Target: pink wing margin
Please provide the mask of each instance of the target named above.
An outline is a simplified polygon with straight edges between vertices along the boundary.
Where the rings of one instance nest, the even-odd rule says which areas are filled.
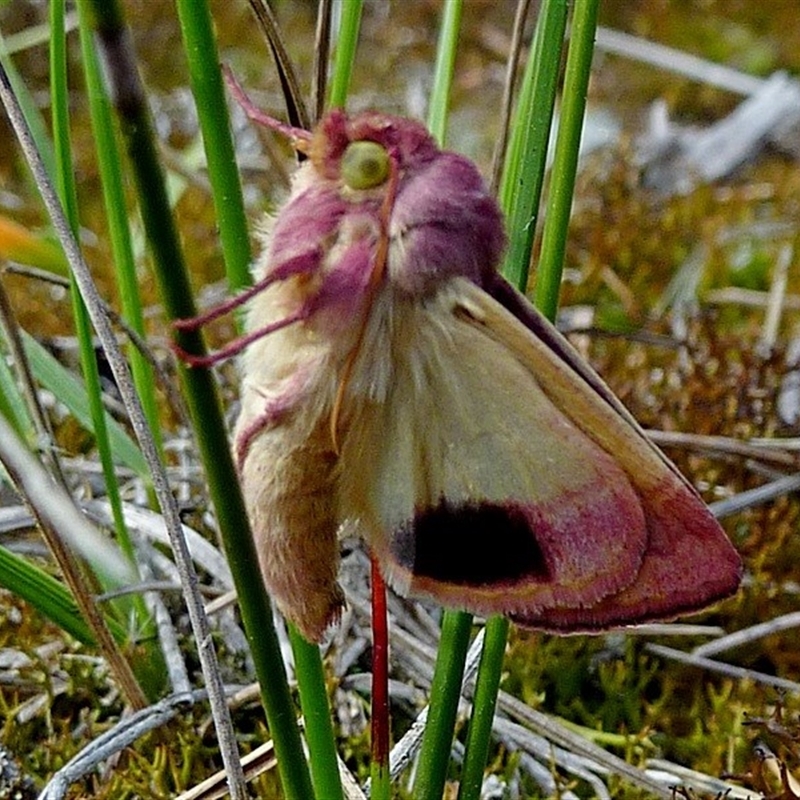
[[[518,613],[511,616],[520,624],[561,631],[591,630],[618,624],[670,618],[701,609],[736,592],[742,577],[742,561],[724,532],[694,488],[650,440],[627,409],[600,378],[573,349],[566,339],[500,276],[495,274],[485,290],[503,309],[488,307],[488,317],[481,322],[495,335],[499,335],[540,375],[554,369],[569,379],[566,383],[542,380],[545,393],[556,387],[560,396],[552,399],[583,431],[616,456],[641,496],[650,541],[638,575],[629,588],[588,608],[560,608],[537,613],[535,620]],[[505,311],[532,333],[527,344],[508,341],[508,331],[513,330]],[[639,459],[653,463],[659,477],[655,487],[641,480],[642,474],[651,471]],[[487,303],[480,303],[482,291],[475,287],[472,293],[485,311]],[[598,419],[586,420],[585,414],[598,413]],[[581,402],[588,397],[594,402]]]

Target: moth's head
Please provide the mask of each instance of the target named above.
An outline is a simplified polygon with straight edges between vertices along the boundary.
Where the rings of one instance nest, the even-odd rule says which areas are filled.
[[[349,115],[336,108],[325,115],[311,133],[270,122],[270,126],[290,136],[296,149],[309,158],[302,172],[301,192],[289,206],[285,236],[293,247],[301,236],[297,221],[305,216],[318,232],[323,222],[330,233],[345,220],[357,218],[358,226],[347,230],[349,234],[371,230],[364,220],[373,217],[377,241],[383,244],[374,274],[386,274],[395,287],[417,297],[431,293],[447,278],[461,275],[484,287],[491,285],[506,241],[501,213],[475,165],[468,158],[440,149],[422,122],[372,111]],[[284,240],[279,222],[273,237],[273,253]],[[318,180],[324,185],[310,194],[304,191]]]
[[[388,179],[391,161],[399,172],[421,166],[435,158],[440,151],[425,127],[420,123],[410,119],[369,111],[350,117],[340,109],[334,109],[326,114],[315,128],[308,147],[309,158],[320,175],[331,180],[339,180],[349,188],[362,189],[377,187]]]

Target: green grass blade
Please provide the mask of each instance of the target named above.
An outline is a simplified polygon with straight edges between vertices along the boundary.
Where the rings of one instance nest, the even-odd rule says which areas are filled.
[[[461,689],[462,679],[472,625],[472,616],[464,612],[445,610],[430,696],[428,718],[421,747],[414,786],[414,798],[433,798],[442,796],[448,768]],[[446,4],[438,44],[434,83],[429,108],[428,125],[440,144],[444,144],[450,89],[458,41],[458,25],[460,18],[461,5],[459,1]]]
[[[41,235],[33,232],[24,226],[0,213],[0,258],[39,268],[63,276],[68,275],[68,269],[63,252],[57,244]]]
[[[102,400],[102,389],[89,319],[77,286],[71,277],[71,295],[74,323],[78,340],[81,366],[87,389],[87,398],[97,447],[101,462],[106,491],[112,510],[118,541],[135,570],[136,564],[133,545],[125,523]],[[66,37],[63,0],[55,0],[50,4],[51,18],[51,99],[53,132],[56,160],[56,184],[61,201],[76,238],[79,231],[79,211],[72,159],[69,123],[69,104],[66,62]]]
[[[231,278],[232,270],[228,265],[229,284],[238,289],[250,280],[248,269],[250,257],[248,232],[228,121],[221,77],[216,58],[209,58],[209,53],[217,53],[206,2],[179,0],[178,8],[190,69],[190,76],[200,118],[226,263],[233,258],[245,272]],[[311,778],[318,797],[335,799],[343,797],[336,755],[336,747],[319,648],[307,642],[292,629],[290,633],[295,657],[295,666],[310,758]],[[347,74],[351,68],[359,18],[355,16],[351,42],[344,46]],[[231,245],[237,245],[238,251],[226,246],[226,232]],[[229,203],[232,195],[237,202]]]
[[[509,232],[509,250],[504,269],[506,276],[523,292],[526,286],[545,168],[567,12],[566,2],[546,0],[541,7],[532,49],[521,89],[516,118],[501,190],[501,201],[508,216]],[[476,682],[472,714],[469,726],[459,800],[477,800],[481,790],[508,631],[508,621],[497,617],[489,620]],[[569,137],[564,144],[563,163],[554,166],[551,178],[551,195],[569,196],[571,202],[584,107],[575,103],[575,94],[584,99],[591,56],[586,57],[585,44],[581,49],[579,80],[568,81],[564,91],[563,107],[573,107],[570,125],[577,125],[578,137]],[[556,315],[568,211],[566,217],[560,219],[561,258],[543,258],[537,273],[537,305],[552,320]],[[580,37],[593,41],[596,12],[587,14],[586,3],[578,0],[574,14],[583,18]],[[539,295],[539,286],[556,287],[556,291]],[[573,21],[573,42],[577,34]],[[567,153],[571,153],[575,163],[570,162]]]
[[[21,106],[48,173],[51,175],[55,174],[55,157],[52,142],[45,122],[38,105],[31,95],[16,69],[8,51],[2,33],[0,33],[0,60],[8,76],[9,82]]]
[[[52,479],[45,466],[27,448],[16,435],[5,419],[0,418],[0,460],[19,493],[30,507],[60,568],[62,575],[93,634],[111,673],[129,704],[136,709],[146,707],[147,699],[132,668],[110,630],[106,619],[100,611],[91,594],[73,552],[80,549],[102,551],[102,565],[113,571],[116,560],[120,568],[116,585],[130,579],[132,571],[128,562],[118,554],[117,548],[98,532],[86,525],[85,519],[64,487]],[[8,95],[8,86],[4,73],[0,73],[4,103]],[[48,204],[52,209],[55,198],[52,189],[48,187]],[[16,126],[21,116],[17,106],[13,114]],[[67,224],[62,213],[61,228]],[[26,146],[33,141],[28,138]]]
[[[90,646],[95,645],[95,640],[69,590],[56,579],[6,548],[0,545],[0,584],[24,600],[70,635],[83,644]],[[121,644],[127,640],[127,629],[115,620],[107,619],[107,623],[116,641]]]
[[[567,61],[561,111],[552,169],[552,178],[547,213],[543,231],[540,268],[537,272],[535,300],[537,306],[547,317],[554,318],[558,304],[562,270],[576,175],[580,141],[583,125],[587,91],[592,59],[597,21],[598,0],[581,0],[575,3]]]
[[[472,616],[463,612],[445,610],[443,618],[442,631],[431,689],[427,723],[419,756],[413,791],[414,800],[438,800],[442,799],[448,768],[456,717],[461,690],[461,681],[472,629]]]
[[[144,320],[128,221],[126,200],[123,189],[120,156],[113,130],[109,103],[103,86],[98,62],[84,8],[79,14],[79,25],[81,52],[103,195],[104,206],[108,223],[114,266],[124,316],[134,331],[144,338]],[[162,688],[166,679],[166,665],[155,634],[155,624],[143,596],[137,594],[115,600],[112,605],[126,618],[132,618],[136,630],[145,642],[139,663],[149,663],[152,667],[153,685]],[[128,349],[134,383],[157,448],[162,453],[162,439],[155,393],[153,370],[141,351],[132,344]],[[118,534],[118,542],[131,563],[136,565],[136,554],[127,529],[115,480],[109,496]],[[149,474],[145,485],[152,489]]]
[[[244,288],[251,283],[249,268],[251,257],[250,242],[242,192],[236,161],[212,20],[206,0],[177,0],[176,4],[182,31],[192,90],[199,119],[219,231],[221,248],[225,264],[229,287],[233,290]]]
[[[0,415],[6,418],[18,435],[27,443],[33,444],[36,435],[33,421],[27,410],[28,406],[13,374],[6,360],[5,353],[0,350]]]
[[[546,163],[547,151],[558,80],[558,72],[569,3],[565,0],[544,0],[540,8],[534,38],[520,91],[500,192],[500,204],[506,216],[509,242],[503,269],[505,277],[521,291],[525,291]]]
[[[480,660],[473,699],[473,708],[469,723],[461,779],[459,787],[458,800],[479,800],[491,740],[492,728],[505,653],[509,624],[505,617],[496,616],[489,619],[485,628],[485,637]]]
[[[434,73],[434,79],[427,122],[430,131],[438,142],[443,143],[445,139],[449,98],[457,49],[462,7],[462,0],[452,0],[444,4],[437,48],[437,56]]]
[[[95,442],[101,462],[106,494],[112,511],[117,543],[127,559],[133,574],[139,575],[133,544],[125,521],[102,398],[102,389],[89,317],[73,275],[70,275],[73,318],[79,345],[80,362],[87,388],[87,398],[95,436]],[[69,118],[69,101],[65,17],[65,3],[61,0],[55,0],[50,5],[51,36],[50,41],[50,68],[52,120],[56,162],[55,181],[60,199],[74,235],[79,231],[79,211],[72,159]],[[123,622],[133,618],[135,630],[145,629],[150,623],[150,618],[142,598],[126,596],[115,602],[111,607]],[[139,680],[130,670],[121,651],[106,654],[113,669],[122,668],[132,683],[125,689],[128,701],[138,706],[145,701]],[[104,572],[95,570],[96,579],[106,588],[117,588],[119,584],[113,581],[109,582]],[[151,692],[159,688],[164,681],[150,686]],[[150,663],[158,663],[158,654],[154,653]],[[108,644],[113,647],[113,639]]]
[[[339,772],[336,745],[329,704],[325,688],[325,676],[318,646],[305,640],[293,626],[289,625],[289,634],[293,653],[300,700],[305,726],[306,739],[310,756],[311,775],[316,798],[328,800],[343,800],[343,791]]]
[[[49,352],[30,335],[23,333],[23,341],[27,357],[30,361],[32,372],[37,382],[54,393],[58,400],[65,405],[81,425],[89,431],[94,432],[93,422],[89,408],[89,402],[86,388],[82,381],[58,362]],[[106,414],[106,422],[113,452],[120,463],[131,469],[142,479],[149,480],[149,471],[140,450],[135,443],[115,420]]]
[[[81,50],[92,124],[96,145],[105,212],[108,224],[114,267],[124,319],[133,330],[144,338],[145,327],[125,195],[119,151],[114,133],[111,111],[93,44],[84,4],[79,4]],[[161,451],[163,445],[152,368],[138,348],[130,345],[128,352],[134,382],[157,447]]]
[[[336,800],[343,797],[343,792],[336,751],[336,742],[332,725],[330,708],[325,683],[325,675],[318,646],[305,641],[293,627],[289,626],[290,635],[295,661],[295,667],[310,759],[311,777],[317,798]],[[342,17],[335,46],[335,61],[330,88],[329,106],[344,107],[346,103],[353,66],[356,54],[362,7],[362,0],[353,0],[340,6]]]
[[[344,107],[346,103],[356,51],[362,12],[363,0],[349,0],[338,6],[341,15],[339,29],[339,33],[334,52],[334,62],[331,75],[330,91],[328,107]]]

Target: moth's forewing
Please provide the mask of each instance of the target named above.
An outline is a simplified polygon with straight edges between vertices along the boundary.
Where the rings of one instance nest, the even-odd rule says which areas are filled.
[[[388,578],[398,589],[483,613],[503,612],[528,625],[573,631],[673,616],[700,607],[735,590],[739,579],[739,558],[697,495],[626,414],[622,415],[558,354],[471,281],[456,278],[423,303],[393,303],[391,333],[378,334],[364,358],[374,351],[391,353],[394,382],[377,393],[373,403],[353,402],[342,459],[341,492],[343,512],[363,521],[367,538],[385,564]]]
[[[736,591],[741,580],[742,562],[723,530],[694,489],[647,436],[618,399],[549,322],[528,306],[524,311],[538,335],[522,336],[513,316],[486,301],[487,315],[483,323],[502,339],[538,375],[546,392],[582,429],[584,433],[612,453],[638,493],[647,522],[649,542],[641,570],[626,591],[595,606],[587,617],[583,609],[559,609],[548,616],[548,626],[569,629],[586,624],[593,627],[651,618],[667,618],[701,608]]]
[[[601,398],[606,402],[630,425],[640,431],[641,435],[646,438],[634,417],[599,376],[575,350],[569,342],[548,319],[541,314],[526,298],[498,273],[492,273],[486,279],[485,291],[508,311],[563,363],[565,367],[575,373]],[[657,451],[666,464],[675,469],[672,463]],[[647,440],[649,446],[656,448]]]

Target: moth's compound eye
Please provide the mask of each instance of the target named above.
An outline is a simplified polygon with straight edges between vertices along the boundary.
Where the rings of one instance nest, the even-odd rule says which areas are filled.
[[[389,153],[379,143],[364,140],[351,142],[347,147],[341,161],[341,177],[347,187],[357,190],[369,189],[379,186],[389,177]]]

